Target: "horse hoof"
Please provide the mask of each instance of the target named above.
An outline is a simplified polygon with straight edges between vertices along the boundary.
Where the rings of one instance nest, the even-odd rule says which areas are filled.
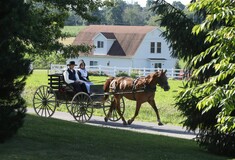
[[[164,124],[161,122],[159,122],[158,125],[161,126]]]
[[[108,122],[108,118],[106,116],[104,119],[105,122]]]
[[[131,125],[132,121],[130,120],[128,120],[128,125]]]

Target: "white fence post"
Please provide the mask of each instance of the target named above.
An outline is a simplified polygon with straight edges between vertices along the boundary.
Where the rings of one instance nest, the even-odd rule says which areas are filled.
[[[174,78],[174,69],[172,68],[171,78]]]
[[[113,69],[114,71],[114,72],[113,76],[116,77],[116,75],[117,67],[115,65]]]
[[[101,66],[100,64],[98,68],[99,70],[99,75],[103,74],[102,73]]]
[[[131,75],[131,67],[129,67],[128,74],[130,77]]]
[[[146,68],[144,66],[143,75],[144,76],[146,76]]]

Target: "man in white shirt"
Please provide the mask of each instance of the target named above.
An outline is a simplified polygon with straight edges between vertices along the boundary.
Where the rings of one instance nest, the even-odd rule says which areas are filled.
[[[68,84],[72,85],[76,93],[81,92],[85,92],[87,93],[86,85],[80,80],[78,75],[76,71],[74,69],[75,65],[76,67],[75,61],[71,61],[69,62],[71,63],[67,64],[68,68],[63,74],[65,82]]]

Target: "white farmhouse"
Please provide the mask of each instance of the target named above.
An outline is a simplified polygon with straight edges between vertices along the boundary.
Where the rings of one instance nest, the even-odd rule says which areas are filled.
[[[162,32],[159,28],[151,26],[120,26],[98,25],[89,25],[79,33],[73,43],[73,45],[86,44],[95,46],[91,53],[87,54],[81,53],[79,57],[73,60],[79,61],[77,60],[83,59],[88,66],[96,66],[98,65],[114,67],[114,66],[119,67],[145,68],[163,68],[170,69],[175,67],[176,60],[170,56],[170,52],[169,47],[167,43],[164,38],[160,36]]]

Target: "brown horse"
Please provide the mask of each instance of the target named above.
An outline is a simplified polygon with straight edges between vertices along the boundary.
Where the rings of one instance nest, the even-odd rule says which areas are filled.
[[[122,114],[120,108],[120,100],[123,96],[128,99],[136,101],[136,108],[134,116],[129,120],[128,121],[129,126],[134,120],[138,114],[141,106],[144,102],[148,102],[151,105],[155,112],[157,117],[158,125],[163,125],[160,119],[159,113],[154,99],[155,95],[156,87],[157,84],[165,90],[163,91],[168,91],[170,88],[168,84],[167,78],[165,73],[167,72],[162,70],[161,71],[157,71],[154,73],[148,75],[148,76],[135,79],[134,79],[127,77],[116,77],[118,78],[111,77],[107,79],[104,85],[104,91],[107,92],[112,92],[114,96],[114,100],[111,104],[111,106],[109,110],[109,112],[105,118],[106,123],[107,122],[114,108],[116,108],[118,113],[122,120],[124,125],[126,125],[127,124],[125,119]],[[105,95],[105,101],[108,97],[108,95]]]

